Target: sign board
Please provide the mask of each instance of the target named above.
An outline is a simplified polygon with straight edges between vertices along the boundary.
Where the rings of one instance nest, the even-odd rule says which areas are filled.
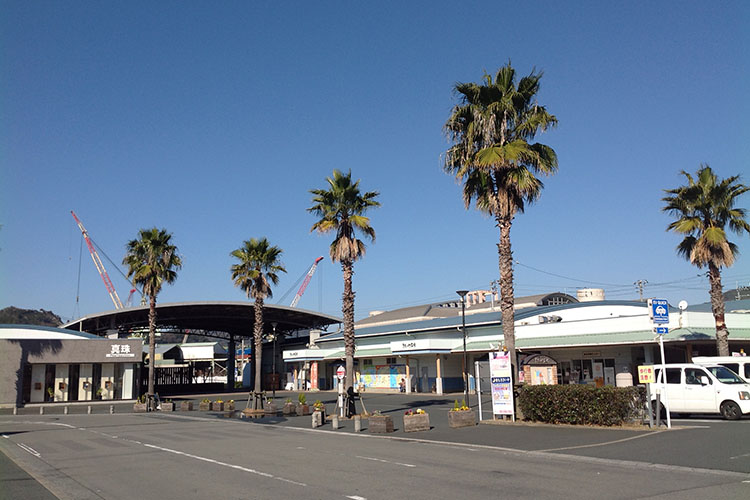
[[[492,406],[494,415],[513,415],[514,404],[513,400],[512,369],[510,359],[510,354],[507,352],[489,352],[490,364],[491,389],[492,397]]]
[[[655,383],[655,374],[653,365],[639,365],[638,368],[639,383],[646,384]]]
[[[654,330],[656,334],[661,335],[665,335],[669,333],[669,328],[667,327],[655,327]]]
[[[339,365],[339,366],[336,371],[336,374],[339,379],[343,379],[345,375],[346,372],[344,366]]]
[[[649,314],[651,319],[654,324],[669,324],[669,314],[668,303],[666,299],[648,299]]]

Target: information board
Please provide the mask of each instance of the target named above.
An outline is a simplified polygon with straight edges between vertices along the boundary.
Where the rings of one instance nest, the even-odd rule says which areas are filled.
[[[514,404],[513,400],[512,369],[510,360],[510,356],[508,352],[489,352],[491,386],[493,415],[513,415]]]

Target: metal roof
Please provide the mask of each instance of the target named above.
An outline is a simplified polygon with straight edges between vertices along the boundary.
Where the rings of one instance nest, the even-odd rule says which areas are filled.
[[[221,338],[225,338],[230,334],[240,337],[252,337],[254,322],[254,302],[244,302],[200,301],[202,302],[189,302],[157,304],[157,327],[163,331],[173,331],[177,333],[194,333]],[[85,316],[64,325],[63,328],[88,332],[103,335],[112,330],[126,332],[148,328],[148,305],[104,312]],[[309,329],[326,329],[329,325],[343,322],[340,318],[302,309],[264,303],[264,333],[273,333],[272,323],[277,323],[276,333],[283,333]]]
[[[11,339],[16,340],[25,338],[24,334],[11,333],[10,330],[21,330],[34,331],[36,335],[27,337],[38,339],[61,339],[75,337],[87,339],[97,339],[101,337],[85,332],[62,328],[35,325],[13,324],[0,324],[0,338],[5,339]]]

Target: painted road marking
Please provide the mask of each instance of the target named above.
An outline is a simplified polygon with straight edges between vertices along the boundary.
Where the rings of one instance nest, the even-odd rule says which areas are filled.
[[[729,459],[731,460],[739,458],[744,457],[750,456],[750,453],[745,453],[747,454],[743,454],[736,456],[730,457]]]
[[[354,500],[368,500],[364,497],[358,496],[355,495],[351,495],[353,496],[347,496],[345,497]]]
[[[9,439],[8,435],[2,434],[2,437],[6,439]]]
[[[355,456],[355,458],[359,458],[361,459],[375,461],[385,463],[408,467],[416,467],[416,465],[396,462],[391,461],[372,457],[359,456]]]
[[[22,443],[16,443],[19,447],[31,454],[37,457],[41,457],[40,453],[35,450],[29,446]]]
[[[654,431],[650,433],[642,434],[621,439],[612,441],[583,445],[564,447],[550,449],[534,450],[540,452],[549,452],[593,447],[604,446],[608,445],[632,440],[650,436],[655,435],[666,431]]]

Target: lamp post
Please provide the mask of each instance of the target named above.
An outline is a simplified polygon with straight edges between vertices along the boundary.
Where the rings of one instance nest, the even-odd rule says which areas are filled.
[[[469,402],[468,393],[468,382],[466,340],[465,315],[465,297],[469,291],[465,290],[459,290],[455,292],[461,297],[462,315],[462,325],[463,347],[463,372],[464,394],[464,400],[468,406]]]
[[[273,334],[273,346],[272,369],[272,392],[274,400],[275,398],[275,392],[277,383],[276,374],[276,345],[277,337],[276,332],[277,322],[272,322]]]

